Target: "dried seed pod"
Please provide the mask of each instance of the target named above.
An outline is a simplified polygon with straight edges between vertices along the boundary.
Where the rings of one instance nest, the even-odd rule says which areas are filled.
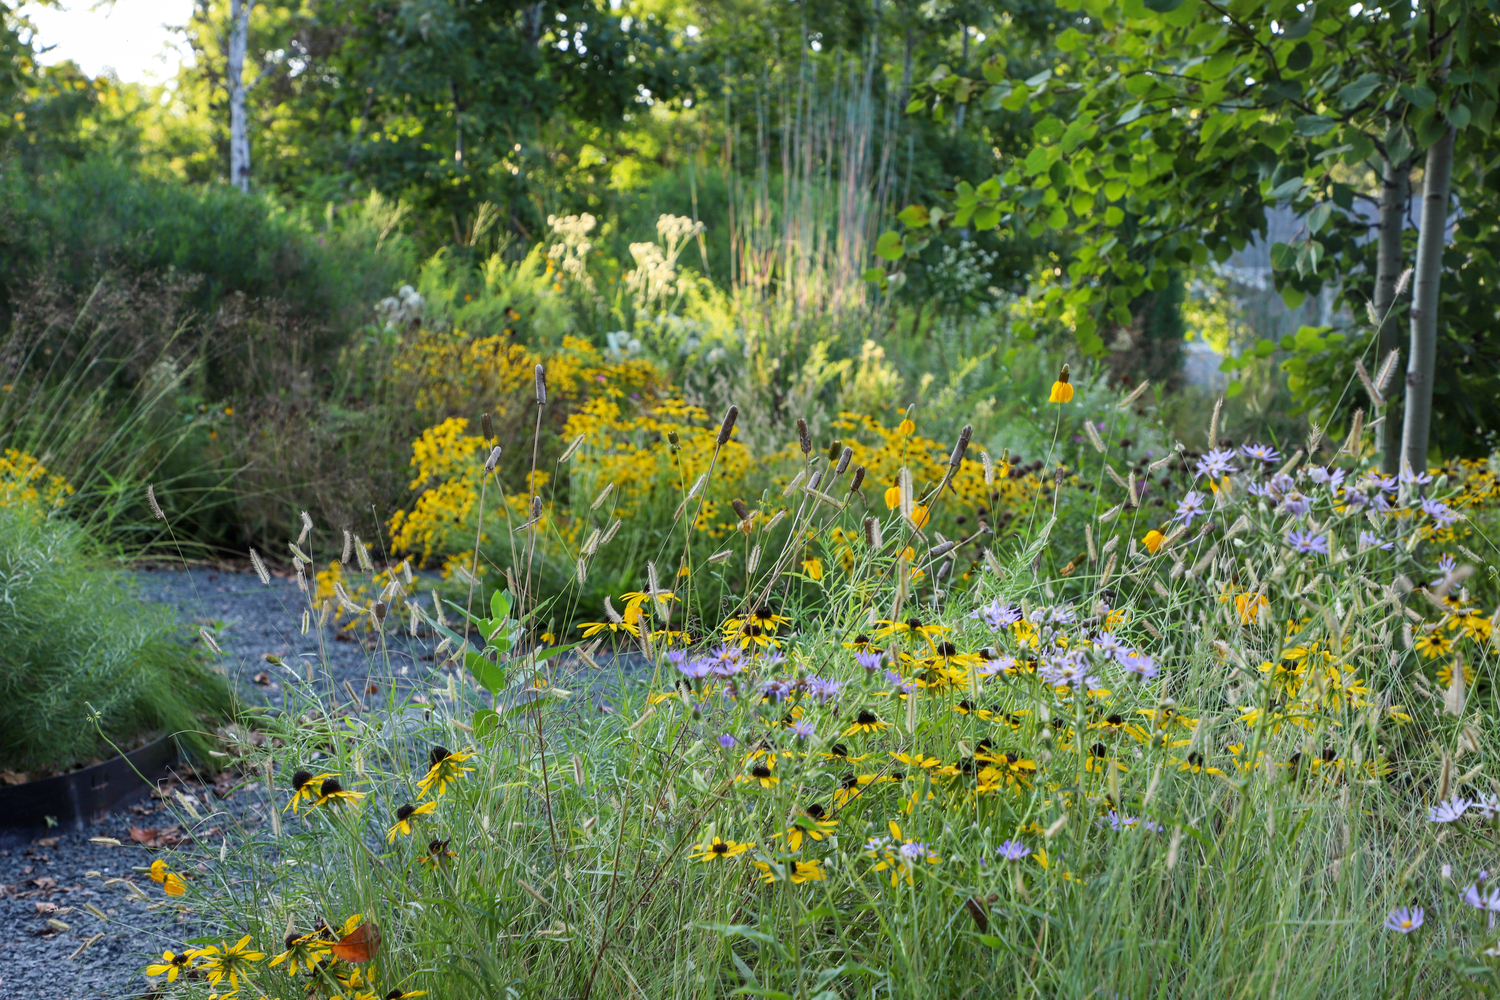
[[[860,466],[855,469],[850,488],[851,493],[859,490],[864,480],[866,471],[864,466]]]
[[[493,440],[495,437],[492,420],[489,412],[484,412],[481,418],[481,425],[482,435],[485,440]]]
[[[951,470],[956,470],[961,466],[966,450],[972,437],[972,425],[965,425],[961,430],[957,441],[950,456],[949,465]]]
[[[721,447],[728,442],[739,413],[738,405],[731,405],[728,409],[722,423],[716,439],[716,446]]]
[[[484,469],[486,475],[494,472],[502,452],[501,445],[494,446],[485,462]]]
[[[881,548],[883,541],[880,522],[875,517],[865,517],[863,523],[864,531],[867,544],[872,550]]]
[[[537,406],[545,406],[547,402],[547,391],[545,369],[543,365],[537,364],[535,367],[535,391]]]
[[[811,435],[805,419],[799,417],[796,422],[800,449],[805,456],[809,455],[812,447]]]
[[[847,469],[852,459],[852,448],[845,446],[842,450],[838,458],[834,471],[834,478],[842,475]]]
[[[741,522],[750,520],[751,514],[748,508],[742,500],[736,498],[731,501],[731,505]]]
[[[570,444],[560,457],[558,462],[564,462],[568,461],[583,443],[586,436],[585,434],[579,434]]]
[[[384,621],[388,612],[388,604],[384,601],[376,601],[373,606],[375,618],[380,622]]]
[[[608,483],[595,499],[589,508],[592,510],[598,510],[614,489],[614,483]]]
[[[670,445],[674,451],[680,449],[680,438],[678,433],[674,430],[668,432],[667,437]]]
[[[830,444],[828,451],[828,460],[832,462],[836,461],[839,457],[842,444],[841,439],[834,439]]]
[[[543,507],[542,497],[534,495],[531,500],[531,519],[536,520],[540,518]]]

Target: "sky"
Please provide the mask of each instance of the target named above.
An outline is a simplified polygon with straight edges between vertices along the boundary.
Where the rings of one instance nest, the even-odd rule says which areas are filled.
[[[181,37],[168,31],[166,25],[186,24],[192,13],[194,0],[119,0],[97,3],[92,0],[63,0],[60,9],[28,4],[21,8],[37,29],[37,47],[55,46],[40,58],[47,65],[72,59],[88,76],[97,76],[109,67],[125,82],[162,82],[175,76],[179,63],[191,57]]]

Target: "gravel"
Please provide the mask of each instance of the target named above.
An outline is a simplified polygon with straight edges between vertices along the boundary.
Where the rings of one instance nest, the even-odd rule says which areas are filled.
[[[191,834],[206,850],[218,847],[222,826],[263,822],[263,787],[253,783],[234,791],[235,778],[227,775],[208,786],[185,774],[166,783],[162,792],[101,819],[81,831],[24,833],[0,831],[0,997],[33,1000],[114,1000],[149,995],[152,987],[142,971],[166,949],[180,950],[184,940],[205,933],[201,922],[187,907],[167,901],[159,886],[131,868],[149,866],[154,850]],[[305,602],[294,581],[276,577],[266,586],[255,574],[222,569],[152,567],[135,571],[141,597],[175,607],[185,625],[210,630],[223,653],[216,658],[244,704],[280,706],[289,689],[308,682],[346,707],[389,708],[462,695],[466,688],[434,665],[434,637],[410,637],[403,628],[388,631],[384,646],[369,633],[318,629],[315,619],[307,635],[301,634],[300,619]],[[624,678],[641,676],[642,658],[626,654],[617,660],[595,659],[606,670],[559,680],[579,695],[586,691],[596,710],[606,710],[612,689]],[[202,820],[183,831],[180,793],[189,797]],[[566,674],[583,668],[561,656],[552,664]],[[132,883],[152,902],[141,901],[122,883],[104,884],[113,878]],[[148,845],[135,842],[131,830],[158,832]],[[84,907],[88,904],[106,914],[104,921]],[[282,666],[267,662],[267,653],[282,659]]]

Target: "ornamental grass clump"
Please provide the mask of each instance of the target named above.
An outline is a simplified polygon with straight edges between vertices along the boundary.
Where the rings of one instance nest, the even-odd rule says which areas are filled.
[[[182,961],[179,941],[146,970],[166,996],[203,997],[233,971],[247,996],[644,997],[1264,996],[1454,997],[1500,990],[1494,850],[1500,839],[1500,789],[1486,771],[1495,746],[1495,613],[1468,587],[1493,571],[1471,545],[1440,538],[1493,499],[1438,471],[1382,477],[1358,436],[1344,447],[1228,445],[1214,432],[1206,455],[1175,451],[1172,477],[1116,487],[1102,466],[1068,473],[1097,481],[1081,556],[1054,553],[1056,495],[1036,488],[1014,531],[941,538],[936,527],[966,496],[962,447],[889,469],[893,498],[864,507],[826,490],[822,450],[795,446],[804,483],[780,510],[784,534],[730,548],[724,561],[678,559],[699,525],[677,520],[642,574],[609,594],[583,645],[542,634],[558,598],[525,590],[491,594],[466,641],[430,605],[410,605],[452,660],[449,685],[373,713],[333,705],[308,684],[260,721],[267,740],[235,746],[247,773],[271,780],[290,808],[276,823],[233,830],[226,848],[197,856],[178,900],[210,923],[209,948]],[[734,510],[727,532],[752,519],[733,507],[736,483],[703,470],[672,470],[679,496]],[[632,673],[598,666],[610,649],[635,654]],[[517,554],[548,529],[544,519],[515,530]]]

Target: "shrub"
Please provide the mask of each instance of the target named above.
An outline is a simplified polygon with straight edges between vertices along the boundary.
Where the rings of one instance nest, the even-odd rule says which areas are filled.
[[[68,492],[67,484],[25,455],[10,450],[0,462],[0,684],[0,767],[21,771],[67,767],[148,736],[174,734],[205,763],[208,738],[204,734],[230,707],[227,686],[203,662],[201,655],[177,641],[177,628],[172,611],[134,599],[125,573],[104,567],[87,532],[59,512],[57,504]]]

